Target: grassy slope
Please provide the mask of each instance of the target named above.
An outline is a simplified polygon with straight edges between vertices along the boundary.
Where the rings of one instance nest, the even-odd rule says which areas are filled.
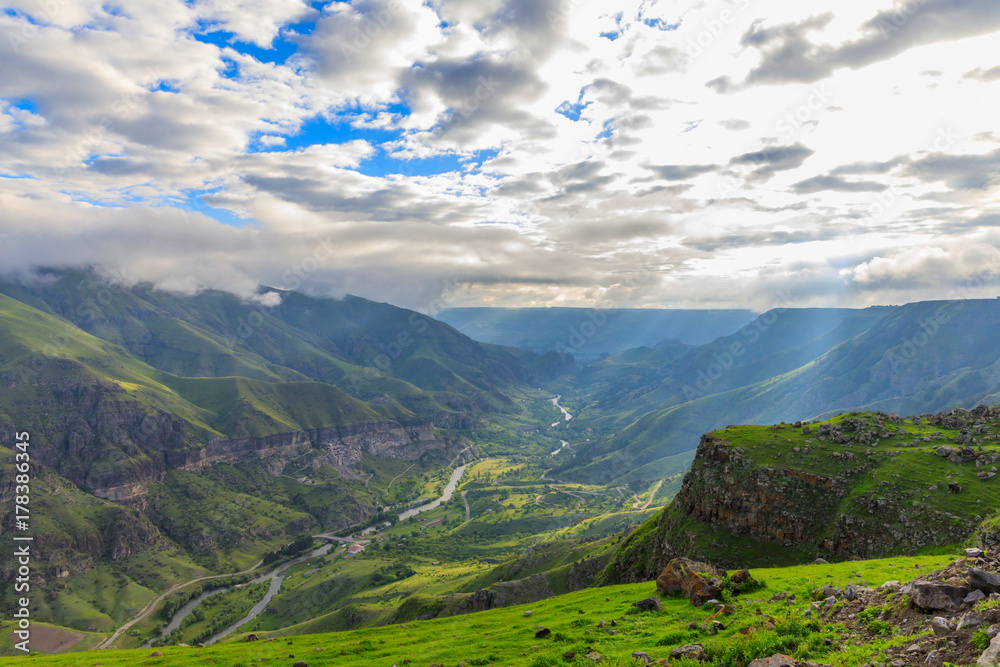
[[[583,654],[593,651],[602,656],[602,663],[614,666],[634,664],[630,653],[640,649],[655,658],[666,657],[672,648],[695,640],[703,643],[711,659],[706,666],[731,664],[737,655],[745,662],[780,651],[834,665],[857,665],[878,658],[883,648],[910,640],[897,632],[880,643],[864,643],[841,626],[803,628],[801,611],[809,599],[809,592],[828,583],[841,588],[849,584],[878,585],[888,580],[909,580],[919,564],[922,568],[941,567],[951,559],[939,556],[754,570],[753,574],[764,581],[767,587],[736,601],[737,614],[725,619],[727,628],[714,637],[686,629],[690,622],[703,623],[711,612],[708,608],[695,609],[682,599],[664,599],[662,613],[628,614],[631,603],[655,593],[654,585],[647,583],[589,589],[526,605],[428,621],[409,621],[397,626],[282,638],[277,641],[245,643],[236,637],[226,644],[205,648],[163,648],[157,665],[244,665],[262,658],[266,663],[305,660],[310,666],[370,664],[401,664],[407,659],[418,665],[470,663],[541,667],[575,663],[561,658],[568,651],[575,651],[577,664],[590,664]],[[47,656],[46,665],[91,665],[96,660],[107,667],[146,664],[150,649]],[[797,603],[766,602],[774,592],[795,591]],[[777,630],[761,629],[757,608],[779,622]],[[533,635],[539,625],[550,628],[552,635],[540,640]],[[596,625],[616,619],[615,635]],[[748,638],[739,632],[749,625],[753,632]],[[0,664],[16,664],[6,657]],[[823,640],[830,638],[832,646],[825,646]]]
[[[979,480],[976,474],[989,470],[991,463],[980,469],[973,463],[954,463],[934,453],[939,446],[961,447],[954,442],[960,430],[933,426],[927,419],[889,426],[889,437],[880,438],[874,447],[857,443],[834,443],[817,433],[819,424],[810,424],[811,434],[790,426],[733,426],[709,434],[728,448],[740,448],[751,463],[745,470],[736,465],[724,478],[705,460],[697,457],[685,482],[688,498],[716,499],[723,491],[722,486],[750,491],[757,483],[754,476],[763,470],[801,471],[833,478],[836,490],[806,501],[808,489],[773,477],[766,491],[767,497],[792,500],[788,514],[799,516],[807,527],[804,535],[789,542],[775,535],[763,536],[763,530],[732,529],[728,514],[733,508],[720,507],[721,515],[711,522],[690,515],[680,497],[630,536],[615,558],[622,563],[650,563],[654,571],[662,558],[654,547],[666,543],[683,552],[715,562],[751,565],[790,564],[818,557],[833,558],[830,546],[867,557],[934,550],[964,540],[982,520],[1000,508],[1000,484],[995,479]],[[1000,455],[999,426],[993,423],[975,446],[976,455]],[[874,413],[847,413],[822,423],[837,424],[848,418],[873,421]],[[948,483],[960,484],[964,492],[949,493]],[[756,520],[767,523],[764,512]]]

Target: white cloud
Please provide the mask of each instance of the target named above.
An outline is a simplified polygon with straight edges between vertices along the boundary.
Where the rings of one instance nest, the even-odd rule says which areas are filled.
[[[259,283],[389,299],[417,307],[430,302],[442,281],[458,281],[464,302],[584,305],[613,292],[623,305],[764,305],[781,286],[793,286],[801,304],[858,304],[919,299],[996,265],[997,158],[992,100],[1000,89],[994,60],[1000,27],[994,2],[928,0],[883,36],[878,23],[895,11],[890,1],[840,3],[733,0],[725,3],[623,2],[613,8],[594,0],[435,0],[426,4],[379,0],[336,1],[317,11],[299,0],[137,1],[119,9],[98,2],[13,0],[0,19],[0,184],[0,257],[10,268],[39,263],[100,263],[179,289],[220,287],[251,296]],[[214,28],[265,50],[281,35],[300,44],[297,55],[260,63],[238,43],[217,45],[195,38]],[[411,159],[440,160],[442,173],[427,175],[421,162],[397,175],[385,167]],[[200,202],[238,217],[220,222],[198,213]],[[291,35],[289,25],[314,19],[316,30]],[[648,269],[650,277],[638,286],[627,279]],[[319,132],[306,121],[329,120]]]

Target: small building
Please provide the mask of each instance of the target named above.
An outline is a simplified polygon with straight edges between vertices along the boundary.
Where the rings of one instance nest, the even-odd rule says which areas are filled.
[[[359,544],[353,544],[348,547],[346,556],[356,555],[364,550],[364,546]]]

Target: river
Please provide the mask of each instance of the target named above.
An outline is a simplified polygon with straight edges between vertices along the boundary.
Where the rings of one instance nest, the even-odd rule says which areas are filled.
[[[445,486],[443,493],[439,498],[423,505],[403,511],[399,516],[400,521],[410,518],[418,514],[432,510],[451,499],[458,484],[463,475],[468,464],[465,464],[455,469],[452,473],[449,480]],[[379,526],[371,526],[362,531],[361,534],[369,534],[379,529]]]
[[[569,421],[573,418],[571,414],[562,406],[558,402],[562,395],[557,395],[555,398],[551,399],[552,404],[560,410],[563,414],[565,421]],[[554,427],[561,423],[557,421],[550,426]]]

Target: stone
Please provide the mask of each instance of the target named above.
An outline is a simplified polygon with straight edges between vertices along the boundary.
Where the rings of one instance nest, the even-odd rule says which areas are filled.
[[[766,658],[759,658],[754,660],[749,663],[748,667],[795,667],[796,665],[794,658],[784,654],[775,654]]]
[[[745,591],[760,585],[752,576],[748,570],[744,569],[735,573],[730,577],[730,581],[737,586],[738,591]]]
[[[308,663],[304,660],[300,660],[293,663],[293,667],[307,667]]]
[[[888,581],[882,584],[878,589],[888,589],[894,592],[899,592],[901,588],[900,582],[895,580],[891,580],[893,581]]]
[[[537,638],[542,638],[547,637],[551,634],[551,630],[545,627],[541,627],[536,631],[535,636]]]
[[[602,660],[602,656],[595,651],[587,654],[586,653],[586,657],[590,660],[594,662],[599,662]]]
[[[650,656],[643,651],[635,651],[630,655],[635,659],[640,660],[644,663],[649,664],[651,660]]]
[[[654,597],[649,597],[631,604],[632,606],[640,611],[661,611],[661,604],[658,598]]]
[[[981,590],[977,589],[971,592],[967,595],[963,601],[963,603],[972,603],[980,601],[986,598],[986,595]]]
[[[962,617],[957,625],[956,629],[960,630],[966,628],[975,628],[980,626],[984,621],[981,615],[975,612],[969,612],[962,616]]]
[[[988,594],[995,593],[1000,593],[1000,578],[997,574],[973,567],[968,567],[969,583],[972,588]]]
[[[953,584],[921,581],[913,581],[907,587],[907,593],[911,601],[917,606],[927,610],[955,611],[962,603],[965,597],[971,590],[966,587]]]
[[[1000,656],[1000,635],[993,638],[988,646],[979,657],[976,663],[978,667],[994,667],[1000,664]]]
[[[679,646],[672,650],[669,655],[670,659],[684,658],[702,661],[708,660],[708,657],[704,650],[703,644],[698,643]]]
[[[933,618],[931,621],[931,628],[936,636],[948,636],[954,629],[951,623],[945,618],[939,616]]]
[[[149,653],[149,657],[162,657],[163,653],[159,651],[155,651],[150,654]]]
[[[710,564],[683,558],[675,558],[670,561],[656,580],[657,592],[661,595],[669,595],[682,592],[682,581],[691,573],[704,573],[714,576],[725,576],[722,572]]]
[[[822,558],[816,558],[813,562],[813,564],[820,565],[828,565],[829,563],[828,561]]]
[[[963,489],[961,485],[953,482],[948,484],[948,492],[957,494],[962,492]]]
[[[940,650],[931,650],[925,658],[923,664],[928,667],[943,667],[943,660],[940,656]]]
[[[906,652],[911,654],[922,653],[923,649],[917,644],[911,644],[906,650]]]
[[[714,578],[709,579],[693,571],[687,574],[681,582],[681,590],[688,599],[692,605],[698,607],[708,600],[715,598],[716,599],[721,596],[721,580]]]
[[[245,639],[246,642],[251,642],[260,640],[256,634],[250,633],[252,634],[247,635]]]
[[[524,616],[527,617],[531,617],[532,613],[532,611],[530,610],[524,612]]]
[[[570,661],[574,660],[576,655],[574,651],[567,651],[562,656],[565,660]]]

